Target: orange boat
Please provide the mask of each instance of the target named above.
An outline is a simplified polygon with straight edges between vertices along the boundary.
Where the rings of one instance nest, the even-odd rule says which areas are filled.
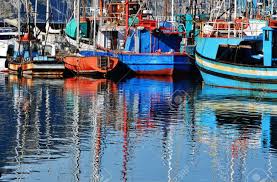
[[[92,74],[101,74],[105,75],[115,69],[119,63],[119,62],[118,58],[107,56],[83,56],[85,57],[79,56],[68,56],[64,58],[65,68],[70,71],[76,74],[81,74],[85,75]]]

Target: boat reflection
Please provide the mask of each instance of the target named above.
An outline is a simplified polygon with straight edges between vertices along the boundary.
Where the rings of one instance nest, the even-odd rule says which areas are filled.
[[[65,79],[39,79],[19,78],[15,76],[4,76],[0,85],[0,91],[7,97],[1,97],[0,101],[5,107],[0,108],[0,128],[0,171],[2,175],[1,180],[22,180],[31,181],[47,176],[48,181],[139,181],[146,178],[150,181],[191,181],[202,175],[210,181],[215,178],[221,181],[246,181],[249,173],[255,168],[263,168],[269,176],[275,179],[277,175],[274,169],[277,158],[277,105],[272,94],[266,93],[245,91],[206,86],[201,87],[192,80],[175,80],[171,78],[147,77],[132,78],[116,83],[109,80],[80,77]],[[254,152],[259,157],[253,159]],[[60,180],[59,175],[63,174]]]
[[[202,133],[199,137],[200,141],[208,146],[210,152],[213,157],[214,171],[220,174],[222,173],[220,168],[222,164],[229,164],[225,167],[229,168],[229,173],[225,174],[224,179],[228,181],[243,181],[248,180],[253,177],[251,173],[255,169],[261,170],[261,172],[265,174],[263,181],[273,180],[272,163],[271,159],[273,154],[277,152],[276,144],[277,136],[277,116],[276,93],[263,91],[253,91],[214,87],[205,85],[199,92],[198,98],[195,104],[196,110],[197,124],[196,129]],[[262,154],[267,160],[256,159],[255,163],[250,168],[248,162],[251,158],[252,152],[259,149],[262,149]],[[222,150],[226,150],[225,155],[230,157],[224,158],[222,156]]]
[[[99,93],[103,91],[107,91],[116,92],[117,88],[116,89],[116,84],[109,80],[105,79],[94,79],[87,77],[72,77],[74,78],[69,78],[65,79],[64,88],[66,91],[70,91],[74,93],[75,94],[84,95],[95,94]]]

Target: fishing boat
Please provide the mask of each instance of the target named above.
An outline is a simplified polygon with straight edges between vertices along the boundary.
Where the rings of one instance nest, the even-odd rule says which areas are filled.
[[[144,3],[141,7],[136,16],[137,17],[129,17],[127,12],[126,24],[127,36],[124,50],[119,52],[118,56],[121,62],[125,64],[138,75],[165,75],[170,76],[175,74],[193,71],[193,66],[186,52],[181,50],[181,44],[186,41],[186,27],[177,23],[173,18],[170,20],[151,19],[152,14],[152,10],[148,9],[147,3]],[[129,19],[133,20],[129,27]],[[188,26],[192,26],[192,22],[187,24]]]
[[[32,31],[31,22],[31,17],[30,8],[26,7],[27,22],[26,26],[27,28],[26,32],[21,32],[21,28],[20,23],[21,20],[20,15],[21,3],[19,0],[18,5],[18,27],[19,35],[17,40],[15,40],[13,45],[11,45],[11,51],[10,55],[7,59],[6,64],[10,73],[20,75],[18,76],[28,75],[44,77],[62,77],[65,69],[63,62],[56,58],[56,46],[53,44],[45,42],[42,44],[34,35]]]
[[[91,2],[92,7],[87,7],[82,1],[81,8],[76,8],[74,15],[67,24],[65,29],[66,39],[70,44],[76,46],[82,51],[96,51],[96,49],[102,50],[113,50],[124,49],[124,44],[126,29],[125,23],[126,13],[126,2],[118,1],[114,1],[106,3],[105,4],[103,0],[99,0],[97,4],[95,1]],[[129,12],[129,16],[135,15],[140,7],[139,1],[128,2]],[[78,18],[78,14],[82,15]],[[75,4],[80,5],[78,2]],[[79,28],[79,31],[76,30]]]
[[[196,63],[206,84],[225,87],[231,87],[243,89],[266,90],[277,91],[277,54],[277,31],[276,26],[273,21],[269,27],[268,25],[268,21],[261,19],[249,19],[246,17],[238,17],[231,21],[227,22],[223,21],[206,22],[202,27],[201,34],[197,40],[196,53]]]
[[[19,40],[14,43],[13,52],[13,56],[9,57],[7,61],[8,68],[10,73],[21,75],[44,76],[48,77],[55,76],[62,77],[65,69],[63,61],[57,59],[55,55],[55,45],[49,44],[45,45],[41,45],[37,40],[30,40],[27,34]]]
[[[111,56],[107,54],[98,54],[98,51],[95,50],[96,40],[95,36],[96,32],[96,21],[95,14],[96,16],[95,8],[93,11],[94,17],[93,21],[94,27],[94,38],[93,45],[86,44],[89,47],[86,47],[85,52],[94,53],[93,55],[81,54],[80,53],[79,49],[83,50],[84,48],[82,41],[82,37],[88,36],[88,24],[86,16],[87,16],[86,12],[82,12],[82,17],[80,17],[80,1],[78,0],[77,5],[76,18],[72,19],[69,23],[66,28],[66,32],[69,37],[75,38],[77,46],[77,53],[73,55],[66,56],[64,59],[65,66],[69,73],[80,75],[102,75],[106,76],[110,73],[116,69],[119,64],[118,58]],[[93,46],[90,50],[89,46]]]
[[[118,58],[109,56],[83,56],[79,54],[79,55],[66,56],[63,61],[64,61],[65,67],[68,71],[70,74],[70,72],[76,75],[103,75],[105,76],[114,70],[115,70],[119,63]]]

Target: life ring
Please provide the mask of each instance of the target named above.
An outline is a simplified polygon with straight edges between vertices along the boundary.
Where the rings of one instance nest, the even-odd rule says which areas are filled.
[[[235,24],[235,29],[238,30],[247,29],[249,26],[249,19],[248,18],[244,18],[240,19],[242,18],[238,18],[234,20]]]

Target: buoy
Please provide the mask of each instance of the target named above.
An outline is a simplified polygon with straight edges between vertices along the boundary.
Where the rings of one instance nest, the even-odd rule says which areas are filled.
[[[29,34],[27,33],[25,34],[24,35],[20,37],[20,41],[28,41],[29,39]]]

